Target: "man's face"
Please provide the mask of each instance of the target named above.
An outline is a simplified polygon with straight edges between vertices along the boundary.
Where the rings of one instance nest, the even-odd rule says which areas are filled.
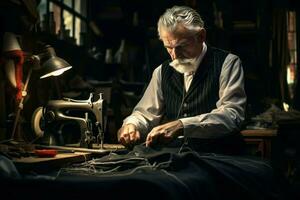
[[[165,47],[172,59],[172,61],[170,64],[175,70],[181,73],[186,73],[191,72],[196,70],[196,62],[198,57],[201,53],[203,48],[203,42],[205,39],[205,29],[200,30],[196,33],[192,33],[182,26],[178,26],[175,32],[170,32],[163,30],[160,31],[160,35]]]
[[[172,60],[179,59],[193,59],[198,57],[202,51],[203,42],[205,39],[205,31],[204,29],[196,33],[192,34],[184,27],[179,25],[176,30],[177,31],[171,32],[169,32],[165,30],[161,30],[160,34],[162,41]]]

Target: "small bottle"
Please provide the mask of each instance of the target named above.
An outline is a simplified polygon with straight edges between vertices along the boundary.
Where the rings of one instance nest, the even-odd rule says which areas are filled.
[[[115,62],[119,64],[123,63],[122,62],[124,52],[125,44],[125,39],[122,39],[121,42],[120,46],[116,53],[114,57],[115,58]]]
[[[70,29],[65,29],[64,34],[64,39],[69,39],[70,37]]]
[[[64,36],[65,32],[65,25],[66,24],[62,23],[58,34],[59,39],[64,39],[65,37],[64,38],[65,34]]]
[[[43,17],[41,24],[41,30],[44,32],[48,32],[49,27],[48,24],[49,24],[48,21],[48,15],[46,14],[44,14]]]
[[[86,32],[80,32],[79,44],[82,46],[86,45]]]
[[[49,19],[49,30],[50,34],[51,34],[55,35],[56,33],[56,24],[54,18],[54,12],[50,12]]]
[[[112,49],[106,49],[105,58],[105,63],[107,64],[111,64],[113,62]]]
[[[139,22],[138,12],[136,10],[133,14],[133,18],[132,22],[134,27],[138,26]]]

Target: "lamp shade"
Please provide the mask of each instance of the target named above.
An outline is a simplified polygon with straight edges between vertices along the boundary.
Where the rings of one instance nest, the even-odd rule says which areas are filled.
[[[40,73],[41,73],[40,79],[42,79],[51,76],[56,76],[60,75],[64,72],[72,68],[72,66],[64,60],[58,57],[52,57],[42,64],[41,67]]]
[[[61,58],[57,57],[55,52],[53,48],[51,46],[47,45],[44,52],[38,55],[37,56],[38,59],[40,63],[40,79],[41,79],[52,76],[56,76],[60,75],[64,72],[72,68],[72,66],[67,62]]]

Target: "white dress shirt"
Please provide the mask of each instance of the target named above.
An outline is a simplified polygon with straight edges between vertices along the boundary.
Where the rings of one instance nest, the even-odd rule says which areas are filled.
[[[209,138],[215,138],[239,129],[240,124],[244,119],[244,110],[246,102],[246,95],[244,89],[244,76],[241,61],[236,55],[228,54],[224,61],[219,79],[219,99],[216,103],[216,108],[209,113],[204,113],[199,115],[178,119],[183,123],[184,129],[184,137]],[[164,99],[161,86],[161,73],[162,65],[159,65],[154,71],[150,82],[143,96],[134,109],[131,115],[124,120],[123,124],[127,124],[131,123],[135,125],[144,137],[151,131],[151,129],[159,124],[164,112]],[[190,74],[185,74],[184,79],[185,90],[187,91],[193,78],[194,73]],[[203,50],[196,63],[198,67],[207,50],[206,44],[204,42]]]

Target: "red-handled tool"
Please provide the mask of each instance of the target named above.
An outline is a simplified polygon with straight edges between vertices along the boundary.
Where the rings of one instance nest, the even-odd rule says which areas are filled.
[[[55,157],[57,154],[58,153],[57,150],[53,149],[43,149],[39,150],[34,150],[35,155],[37,155],[39,157]]]

